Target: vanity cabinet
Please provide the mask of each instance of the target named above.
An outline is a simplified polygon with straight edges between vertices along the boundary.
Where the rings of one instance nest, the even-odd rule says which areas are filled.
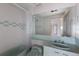
[[[73,53],[71,52],[58,49],[52,47],[44,46],[44,56],[79,56],[79,54]]]

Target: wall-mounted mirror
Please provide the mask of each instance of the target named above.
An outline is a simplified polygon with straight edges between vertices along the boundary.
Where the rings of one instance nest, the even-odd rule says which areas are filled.
[[[77,44],[78,46],[79,42],[79,36],[78,38],[79,34],[79,25],[78,27],[79,23],[79,15],[78,11],[79,9],[79,5],[77,4],[76,4],[73,6],[66,7],[64,8],[52,9],[45,11],[42,12],[37,14],[33,15],[35,20],[35,35],[42,35],[47,36],[54,37],[58,38],[56,37],[61,37],[60,41],[61,40],[62,40],[66,42],[67,43],[73,44]]]
[[[53,35],[62,36],[63,34],[63,29],[64,25],[63,24],[65,15],[68,13],[69,9],[70,8],[65,8],[63,9],[57,9],[56,11],[50,12],[53,10],[43,12],[43,13],[38,14],[34,15],[35,17],[35,33],[38,34],[43,35],[47,35],[52,36]]]

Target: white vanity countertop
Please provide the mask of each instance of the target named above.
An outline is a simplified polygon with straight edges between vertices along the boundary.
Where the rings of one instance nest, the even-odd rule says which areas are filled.
[[[43,55],[46,56],[79,56],[79,54],[67,51],[66,51],[59,49],[54,48],[47,46],[42,46],[44,47],[44,51]]]
[[[60,47],[58,47],[48,42],[47,42],[43,45],[50,47],[62,50],[71,52],[76,53],[78,53],[79,55],[79,47],[78,47],[75,45],[67,44],[69,48],[66,49],[65,47],[65,49]]]

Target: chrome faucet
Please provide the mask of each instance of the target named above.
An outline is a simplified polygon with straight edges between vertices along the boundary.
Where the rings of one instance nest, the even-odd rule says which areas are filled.
[[[60,43],[64,44],[64,41],[60,40],[56,40],[53,42]]]

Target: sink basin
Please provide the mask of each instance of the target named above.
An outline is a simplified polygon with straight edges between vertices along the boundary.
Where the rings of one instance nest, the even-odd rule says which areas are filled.
[[[69,48],[67,45],[59,43],[53,43],[53,45],[54,45],[61,48]]]
[[[69,45],[65,43],[61,43],[55,42],[47,42],[49,46],[52,46],[56,48],[66,50],[70,50],[71,49]]]
[[[63,44],[52,44],[58,47],[65,48],[69,48],[69,47]]]

